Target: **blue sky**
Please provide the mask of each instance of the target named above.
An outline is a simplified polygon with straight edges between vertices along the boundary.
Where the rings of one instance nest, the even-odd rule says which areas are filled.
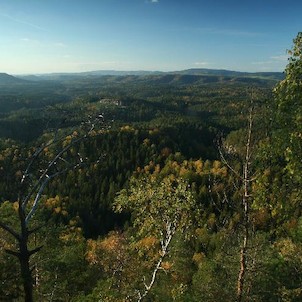
[[[108,0],[0,0],[0,72],[16,74],[60,72],[76,72],[105,69],[109,70],[154,70],[171,71],[192,68],[205,68],[226,69],[242,71],[283,71],[287,61],[286,50],[291,48],[293,39],[302,28],[302,1],[257,0]]]

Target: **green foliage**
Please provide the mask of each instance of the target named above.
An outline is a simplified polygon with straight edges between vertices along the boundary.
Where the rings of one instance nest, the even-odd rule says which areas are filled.
[[[80,158],[87,162],[80,169],[71,171],[52,181],[45,190],[41,200],[41,205],[32,221],[32,226],[46,225],[30,238],[29,246],[44,245],[43,249],[32,258],[36,301],[109,301],[114,302],[137,301],[139,291],[143,291],[163,253],[162,246],[165,235],[172,234],[173,239],[161,263],[155,284],[144,301],[195,301],[234,301],[238,271],[242,209],[237,205],[242,195],[239,182],[218,159],[215,143],[218,132],[226,135],[225,146],[236,170],[241,171],[240,154],[244,154],[246,139],[246,116],[252,91],[255,116],[253,134],[260,143],[254,150],[256,159],[252,166],[257,176],[252,189],[253,203],[249,222],[253,229],[249,246],[249,263],[245,296],[251,301],[301,301],[301,229],[302,112],[301,55],[302,33],[294,41],[284,79],[275,88],[272,102],[271,87],[276,82],[264,80],[263,75],[254,75],[259,78],[231,77],[224,75],[176,75],[80,77],[56,77],[57,82],[50,81],[20,85],[18,92],[13,85],[2,86],[0,93],[0,191],[0,220],[18,229],[16,207],[22,174],[37,146],[50,141],[56,135],[62,137],[59,145],[43,149],[40,163],[32,167],[39,171],[40,166],[48,163],[57,150],[81,134],[73,129],[84,122],[87,116],[105,117],[107,128],[93,131],[91,138],[70,149],[59,161],[58,165]],[[15,242],[7,233],[0,230],[0,296],[3,301],[22,300],[17,259],[11,257],[5,252],[6,248],[13,249]]]
[[[191,226],[193,219],[189,216],[195,213],[198,217],[199,211],[188,183],[182,179],[178,179],[171,177],[166,177],[162,179],[157,179],[155,175],[149,175],[138,180],[134,178],[130,182],[129,189],[122,190],[115,201],[115,210],[119,212],[123,210],[132,212],[133,226],[138,229],[138,235],[145,235],[152,234],[158,237],[165,229],[167,224],[171,224],[172,230],[183,230]]]
[[[14,249],[14,243],[12,239],[4,230],[0,229],[0,288],[0,292],[1,300],[6,302],[12,301],[22,295],[21,282],[19,275],[19,267],[15,260],[13,256],[9,255],[5,252],[5,249]],[[1,213],[4,207],[1,205]]]
[[[285,79],[277,85],[274,91],[277,104],[277,123],[276,138],[280,144],[281,151],[287,162],[287,170],[292,175],[292,179],[301,182],[302,156],[301,158],[302,150],[302,135],[301,137],[302,129],[302,33],[300,32],[294,40],[294,47],[289,51],[290,59],[285,71]]]
[[[265,213],[267,224],[270,228],[271,232],[279,235],[286,236],[302,213],[301,204],[301,188],[302,178],[301,179],[302,146],[301,128],[302,104],[302,34],[298,33],[293,46],[292,50],[289,51],[289,62],[285,70],[285,79],[280,82],[274,89],[274,100],[275,104],[272,118],[272,129],[269,138],[262,142],[259,152],[259,164],[257,168],[260,173],[255,185],[255,201],[254,206],[259,209],[263,213]]]

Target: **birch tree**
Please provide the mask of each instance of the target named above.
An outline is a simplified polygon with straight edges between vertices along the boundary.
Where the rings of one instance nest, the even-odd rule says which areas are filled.
[[[119,212],[127,210],[131,212],[133,223],[133,227],[137,230],[140,237],[153,236],[159,241],[159,246],[158,255],[153,264],[153,268],[148,274],[144,276],[139,287],[134,290],[134,293],[130,293],[128,297],[131,301],[143,301],[149,295],[157,280],[160,272],[165,270],[163,263],[169,254],[172,242],[177,232],[185,233],[192,223],[194,214],[198,216],[198,208],[194,196],[188,183],[182,179],[167,176],[162,179],[158,179],[153,175],[149,175],[137,180],[132,178],[129,189],[121,191],[115,202],[115,209]]]

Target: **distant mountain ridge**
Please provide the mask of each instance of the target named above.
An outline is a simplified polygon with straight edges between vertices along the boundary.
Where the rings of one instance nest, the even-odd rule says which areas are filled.
[[[170,72],[152,71],[127,71],[105,70],[100,70],[76,73],[57,73],[16,76],[13,76],[6,73],[0,73],[0,85],[31,84],[43,81],[54,81],[58,82],[75,81],[82,79],[88,80],[101,79],[105,82],[110,80],[112,82],[131,82],[135,81],[140,82],[142,81],[154,84],[202,84],[220,82],[228,82],[232,81],[237,82],[250,82],[250,83],[262,81],[279,81],[284,78],[284,74],[281,72],[257,72],[253,73],[249,72],[243,72],[219,69],[205,69],[190,69]]]
[[[10,75],[6,73],[0,73],[0,85],[18,84],[25,83],[26,83],[26,80]]]
[[[235,71],[220,69],[208,69],[203,68],[199,69],[189,69],[180,71],[172,72],[177,74],[194,75],[213,75],[218,76],[239,77],[256,77],[269,78],[273,79],[280,80],[284,78],[284,76],[283,72],[245,72]]]
[[[282,79],[284,76],[282,72],[245,72],[235,71],[220,69],[192,68],[178,71],[170,71],[166,72],[160,71],[150,71],[140,70],[134,71],[104,70],[99,70],[83,72],[71,73],[51,73],[39,74],[23,76],[17,76],[22,78],[31,77],[35,77],[35,81],[39,78],[53,78],[67,76],[131,76],[129,75],[136,76],[161,75],[173,74],[188,75],[212,75],[219,76],[242,77],[264,77],[271,78]]]
[[[283,72],[245,72],[235,71],[220,69],[193,68],[184,70],[168,72],[156,71],[126,71],[104,70],[94,71],[78,73],[78,75],[93,75],[98,76],[102,75],[123,76],[135,75],[136,76],[161,75],[166,75],[175,74],[182,75],[205,76],[213,76],[236,77],[256,77],[280,80],[284,78]]]

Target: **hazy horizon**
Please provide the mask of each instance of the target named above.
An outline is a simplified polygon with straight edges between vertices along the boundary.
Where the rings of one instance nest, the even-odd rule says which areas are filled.
[[[158,70],[126,70],[110,69],[104,70],[106,69],[95,70],[77,71],[71,72],[73,71],[67,72],[63,71],[59,72],[53,71],[55,72],[51,72],[29,73],[9,73],[5,71],[1,70],[0,69],[0,73],[7,74],[13,76],[39,76],[55,74],[80,74],[91,73],[91,74],[100,72],[105,74],[105,72],[108,72],[108,76],[111,73],[121,73],[125,72],[134,73],[144,72],[149,73],[172,73],[183,72],[187,70],[199,69],[202,70],[211,70],[220,71],[218,70],[225,71],[233,72],[246,73],[281,73],[284,71],[242,71],[234,70],[219,68],[187,68],[189,69],[175,70],[170,70],[166,71]]]
[[[159,71],[170,72],[194,68],[221,69],[245,72],[282,72],[287,64],[286,50],[290,48],[293,40],[302,27],[302,2],[297,0],[287,5],[273,0],[262,1],[257,0],[246,3],[236,0],[199,1],[193,0],[189,2],[166,0],[89,0],[85,1],[75,0],[54,0],[50,1],[26,0],[2,0],[0,6],[0,19],[1,47],[0,68],[1,72],[17,75],[26,74],[67,73],[87,72],[98,70],[140,71]]]

